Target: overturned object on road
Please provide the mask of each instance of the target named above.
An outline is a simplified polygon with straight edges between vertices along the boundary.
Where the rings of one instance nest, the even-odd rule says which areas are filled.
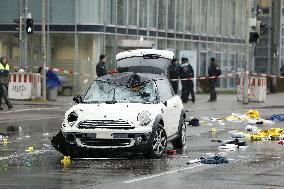
[[[278,128],[272,128],[270,129],[265,129],[260,131],[256,134],[251,135],[251,139],[252,141],[267,140],[274,140],[282,138],[284,134],[284,129]]]
[[[211,157],[204,159],[203,158],[200,162],[204,164],[218,164],[229,163],[229,162],[225,157],[219,156],[213,156],[215,157]]]

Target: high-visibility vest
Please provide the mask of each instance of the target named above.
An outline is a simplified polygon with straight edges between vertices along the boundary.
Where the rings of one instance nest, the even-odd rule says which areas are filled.
[[[4,66],[1,62],[0,64],[0,70],[5,70],[9,71],[9,65],[7,64]]]

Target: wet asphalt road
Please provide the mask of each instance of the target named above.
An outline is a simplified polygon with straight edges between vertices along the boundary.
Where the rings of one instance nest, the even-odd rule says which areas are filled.
[[[0,145],[0,188],[127,188],[161,188],[165,189],[176,188],[272,188],[284,187],[284,146],[279,145],[274,141],[248,142],[248,149],[222,153],[223,156],[229,159],[229,164],[215,165],[192,164],[187,166],[186,161],[198,158],[202,156],[207,157],[220,152],[217,148],[219,143],[211,142],[211,139],[230,139],[228,131],[236,129],[244,130],[245,125],[240,123],[235,123],[225,122],[225,126],[216,122],[204,121],[200,127],[187,127],[187,148],[178,150],[177,155],[167,155],[160,159],[145,159],[139,156],[129,159],[105,160],[81,160],[83,159],[72,160],[70,166],[65,167],[59,162],[63,159],[63,155],[54,150],[50,142],[50,138],[58,132],[65,110],[60,107],[51,107],[35,110],[32,106],[29,110],[10,113],[11,118],[0,119],[0,132],[8,134],[9,136],[7,145]],[[17,132],[7,132],[7,126],[16,126],[21,127],[21,131]],[[29,152],[24,151],[30,146],[33,146],[35,151]],[[284,128],[284,123],[278,123],[272,126]],[[216,128],[218,132],[213,135],[210,131],[212,127]],[[260,128],[273,127],[269,125],[261,125]],[[207,112],[203,112],[205,116]]]

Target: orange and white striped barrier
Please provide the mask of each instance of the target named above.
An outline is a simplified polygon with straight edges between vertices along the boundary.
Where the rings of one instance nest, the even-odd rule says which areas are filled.
[[[41,75],[37,73],[19,73],[15,72],[17,73],[10,73],[10,80],[8,88],[8,95],[10,99],[23,100],[33,99],[41,96]]]
[[[257,75],[250,75],[248,79],[248,101],[253,102],[264,102],[266,99],[267,84],[267,80],[266,76],[262,75],[263,76]],[[243,75],[241,75],[239,79],[239,81],[237,85],[237,100],[239,101],[243,101],[243,96],[244,84]]]

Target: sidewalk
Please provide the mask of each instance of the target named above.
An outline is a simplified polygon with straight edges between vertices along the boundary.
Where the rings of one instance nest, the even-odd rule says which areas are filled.
[[[236,94],[218,94],[218,100],[215,102],[208,102],[209,94],[196,94],[196,102],[192,103],[190,100],[188,103],[184,104],[185,108],[189,110],[192,115],[200,117],[202,115],[212,116],[215,115],[229,115],[234,112],[238,112],[241,113],[245,112],[249,109],[257,109],[262,112],[268,115],[274,113],[284,113],[284,93],[277,93],[275,94],[268,94],[267,97],[266,102],[260,103],[249,102],[249,104],[243,104],[242,102],[238,102]],[[12,104],[14,105],[14,109],[21,109],[27,106],[46,107],[70,107],[75,104],[72,100],[73,100],[73,96],[58,96],[56,101],[39,102],[29,101],[18,101],[12,100]],[[6,108],[4,104],[4,108]]]

